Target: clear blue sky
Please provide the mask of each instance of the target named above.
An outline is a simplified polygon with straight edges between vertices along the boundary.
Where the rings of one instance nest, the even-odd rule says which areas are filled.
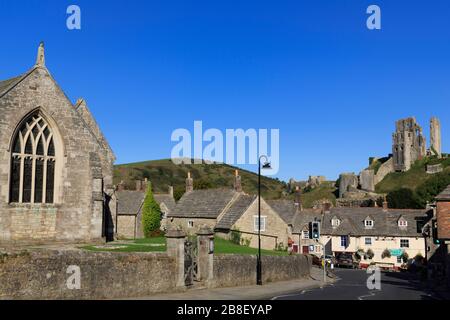
[[[172,131],[177,128],[192,129],[194,120],[202,120],[205,128],[280,128],[280,179],[303,179],[312,174],[322,174],[333,180],[342,171],[359,171],[367,165],[369,156],[384,156],[390,152],[395,119],[415,115],[429,137],[429,118],[434,115],[441,118],[444,151],[450,152],[450,1],[382,0],[248,1],[237,0],[157,1],[36,1],[8,1],[0,0],[0,27],[2,34],[0,57],[0,79],[5,79],[22,73],[33,65],[39,40],[45,41],[47,66],[72,101],[84,97],[115,152],[119,163],[170,157]],[[69,31],[66,27],[66,7],[71,4],[80,5],[82,12],[82,31]],[[369,31],[366,27],[366,8],[371,4],[380,5],[382,12],[382,31]]]

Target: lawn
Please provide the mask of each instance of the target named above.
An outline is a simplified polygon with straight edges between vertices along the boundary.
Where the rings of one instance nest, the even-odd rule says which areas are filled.
[[[157,237],[155,238],[150,238],[131,240],[123,240],[100,246],[92,245],[81,247],[83,249],[91,251],[104,252],[166,252],[166,239],[163,237]],[[245,254],[256,255],[258,250],[255,248],[237,245],[229,241],[219,238],[215,238],[215,253],[220,254]],[[283,251],[261,250],[262,255],[287,255],[287,252]]]

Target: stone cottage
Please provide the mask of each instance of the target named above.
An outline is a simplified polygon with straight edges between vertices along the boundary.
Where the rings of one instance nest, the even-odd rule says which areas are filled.
[[[147,181],[136,180],[136,190],[124,190],[121,183],[119,184],[118,189],[115,193],[116,206],[117,210],[117,236],[120,238],[134,239],[139,238],[143,238],[144,234],[142,226],[142,210],[148,183]],[[161,229],[165,230],[165,227],[167,216],[174,208],[176,204],[173,195],[173,187],[169,186],[169,192],[166,194],[153,194],[155,201],[159,204],[161,211]]]
[[[270,206],[269,202],[261,198],[261,224],[258,223],[258,200],[256,195],[249,195],[242,191],[241,178],[236,169],[234,188],[226,188],[199,190],[193,190],[193,180],[189,174],[186,183],[186,192],[178,202],[174,209],[167,217],[167,226],[179,226],[187,233],[193,235],[202,227],[206,225],[215,231],[217,236],[230,240],[234,234],[238,234],[243,244],[253,247],[259,246],[257,240],[259,224],[261,229],[261,242],[262,248],[272,250],[281,245],[286,247],[288,242],[288,226],[285,220]]]
[[[89,110],[85,101],[80,98],[74,106],[58,85],[46,67],[45,60],[44,45],[40,43],[36,63],[32,68],[20,76],[0,82],[0,243],[24,242],[28,243],[101,241],[112,238],[114,233],[115,209],[109,200],[113,191],[112,183],[113,167],[115,156]]]

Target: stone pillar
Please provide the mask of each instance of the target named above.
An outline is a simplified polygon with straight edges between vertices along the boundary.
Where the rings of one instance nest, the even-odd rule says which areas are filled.
[[[174,190],[173,186],[169,186],[168,189],[168,193],[173,199],[174,195]]]
[[[176,268],[175,272],[176,282],[176,287],[185,287],[185,272],[184,268],[185,258],[184,254],[186,234],[179,228],[173,228],[168,230],[166,234],[167,248],[167,255],[175,259]]]
[[[207,285],[213,278],[213,262],[214,240],[214,232],[206,225],[201,227],[197,233],[198,262],[198,271],[197,275],[199,281],[206,281]]]
[[[439,119],[435,117],[433,117],[430,122],[430,145],[431,143],[430,149],[433,155],[434,154],[439,158],[443,157],[442,156],[441,137],[441,128]]]
[[[360,174],[360,181],[361,189],[365,191],[372,192],[376,191],[375,190],[374,175],[374,170],[366,169],[367,170],[363,170]]]
[[[295,189],[295,195],[294,204],[296,208],[297,211],[303,211],[302,201],[301,196],[301,190],[299,186],[296,186]]]

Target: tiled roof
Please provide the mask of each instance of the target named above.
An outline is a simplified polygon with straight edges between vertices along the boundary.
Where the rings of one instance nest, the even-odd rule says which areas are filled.
[[[436,200],[450,200],[450,184],[446,189],[437,196],[436,195]]]
[[[173,197],[169,194],[154,194],[154,197],[156,201],[160,204],[164,203],[171,212],[175,207],[176,205],[176,203]]]
[[[291,200],[269,200],[267,201],[266,201],[273,210],[288,224],[292,223],[292,219],[293,219],[296,213],[296,207],[293,201]]]
[[[322,214],[321,210],[305,209],[305,210],[297,212],[292,220],[292,232],[297,234],[301,233],[308,224],[316,219],[320,219],[322,218]]]
[[[139,213],[142,208],[142,206],[145,196],[145,192],[137,191],[123,190],[125,191],[118,191],[117,194],[118,206],[117,210],[118,214],[125,215],[135,215]]]
[[[182,217],[205,218],[217,218],[230,202],[237,193],[234,189],[206,189],[204,190],[196,190],[185,193],[176,205],[173,211],[169,213],[168,217]]]
[[[241,194],[231,205],[226,211],[216,226],[215,229],[227,230],[231,228],[242,215],[255,200],[256,196]]]
[[[430,220],[433,214],[428,210],[424,210],[390,209],[385,211],[381,208],[332,208],[330,212],[325,213],[321,225],[321,233],[327,235],[343,235],[366,236],[421,236],[421,230],[418,230],[418,222],[426,222]],[[369,215],[373,220],[373,226],[370,228],[365,228],[364,221]],[[408,223],[406,228],[399,228],[398,221],[401,217]],[[341,222],[338,227],[333,228],[331,221],[336,216]]]

